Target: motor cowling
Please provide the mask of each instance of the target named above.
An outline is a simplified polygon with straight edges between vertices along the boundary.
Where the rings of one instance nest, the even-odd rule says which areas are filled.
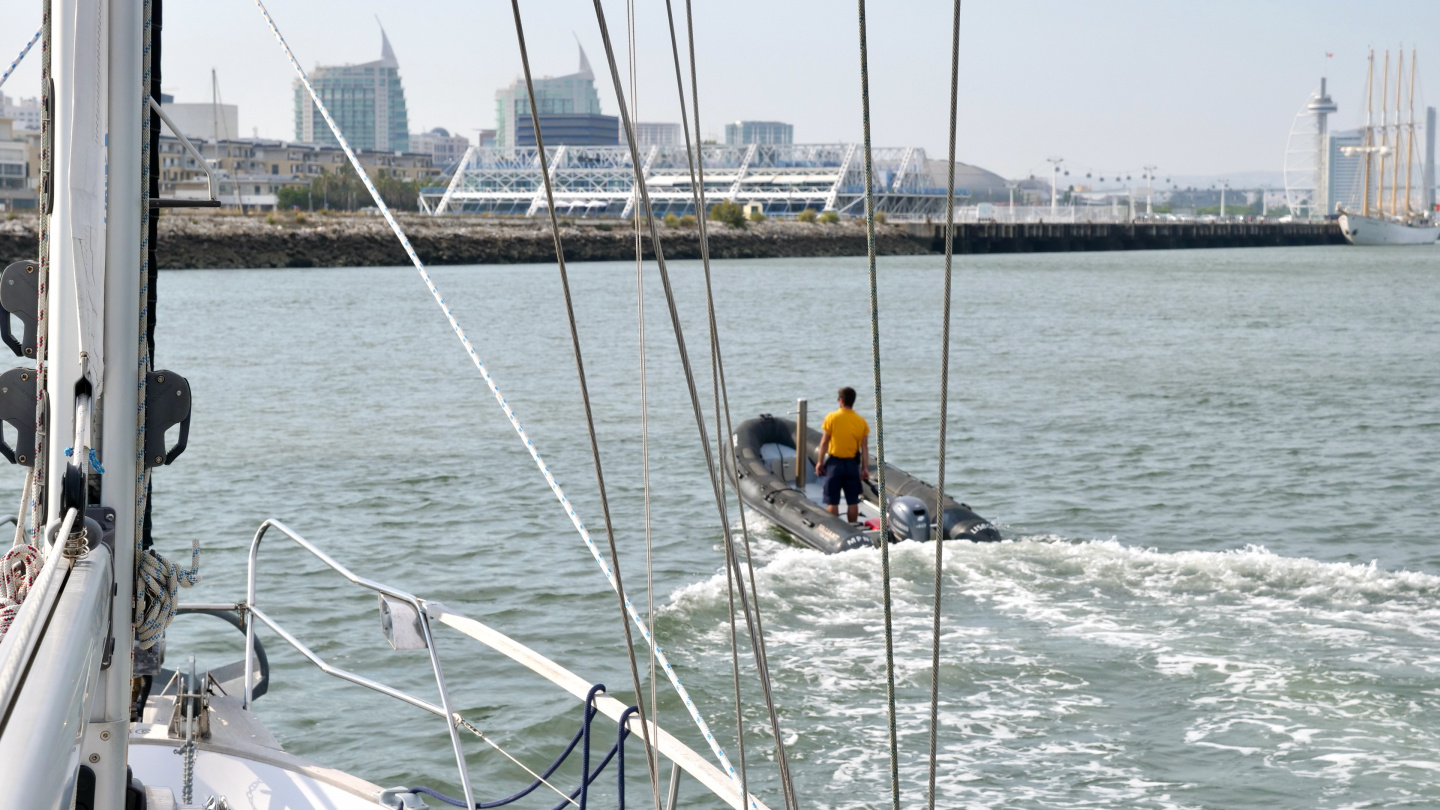
[[[911,540],[925,542],[930,540],[930,520],[927,506],[922,499],[912,496],[900,496],[890,501],[890,530],[896,541]]]

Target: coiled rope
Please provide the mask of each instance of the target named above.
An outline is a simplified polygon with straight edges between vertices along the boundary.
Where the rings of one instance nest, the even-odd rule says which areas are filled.
[[[782,787],[782,797],[787,808],[797,807],[784,739],[776,713],[761,611],[759,605],[747,523],[743,503],[739,499],[738,477],[734,465],[727,463],[726,437],[733,433],[715,310],[708,243],[708,222],[704,192],[703,146],[696,148],[686,113],[686,100],[671,1],[665,0],[681,113],[681,118],[700,234],[701,259],[704,273],[716,428],[716,451],[721,466],[720,477],[721,503],[728,503],[725,490],[728,481],[734,487],[751,594],[755,601],[753,624],[749,616],[750,598],[746,596],[743,577],[739,581],[739,590],[746,609],[747,627],[770,722]],[[728,516],[722,506],[722,516],[727,544],[727,574],[737,707],[739,712],[738,657],[735,651],[734,608],[732,569],[737,567]],[[686,0],[687,40],[695,132],[700,133],[700,120],[692,4]]]
[[[0,638],[5,635],[43,567],[45,561],[37,547],[27,544],[13,546],[0,559]]]
[[[580,390],[608,545],[614,567],[614,586],[619,599],[620,616],[628,661],[642,726],[657,810],[659,806],[658,760],[654,759],[650,740],[632,634],[626,616],[627,599],[624,595],[616,543],[583,360],[559,226],[555,209],[553,191],[540,122],[518,0],[511,1],[531,112],[531,117],[549,213]],[[653,622],[646,627],[647,638],[653,638]]]
[[[874,405],[875,409],[880,527],[879,543],[881,552],[889,747],[891,770],[892,808],[900,809],[899,763],[896,712],[895,679],[887,493],[885,487],[885,467],[876,248],[874,185],[871,140],[865,0],[858,0],[859,41],[866,213],[867,250],[870,296]]]
[[[928,808],[935,810],[938,763],[938,720],[941,635],[943,551],[944,543],[944,498],[948,409],[948,371],[949,367],[953,245],[954,235],[954,209],[958,95],[958,70],[961,0],[955,0],[952,31],[952,62],[949,119],[944,282],[942,325],[941,387],[939,422],[938,475],[935,506],[931,513],[936,518],[938,534],[933,540],[935,547],[934,598],[934,616],[932,632],[932,650],[928,777]]]
[[[687,710],[723,769],[733,780],[735,771],[674,670],[619,584],[614,571],[529,437],[438,290],[418,256],[323,103],[261,0],[256,0],[256,4],[281,49],[342,148],[435,300],[440,306],[452,328],[556,497],[612,587],[621,595],[632,622],[641,628],[645,639],[654,649],[657,660],[686,706]]]
[[[35,43],[40,39],[43,32],[43,26],[35,34],[27,43],[18,55],[0,76],[0,87],[3,87],[6,81],[22,61],[29,52]]]

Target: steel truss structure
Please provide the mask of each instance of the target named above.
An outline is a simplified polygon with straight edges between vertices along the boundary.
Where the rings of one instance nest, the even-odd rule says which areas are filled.
[[[706,202],[730,201],[755,206],[768,217],[792,217],[806,209],[859,216],[864,214],[863,150],[857,144],[703,145]],[[420,210],[433,214],[472,213],[532,216],[546,212],[546,200],[536,148],[471,147],[447,186],[421,190]],[[558,214],[574,217],[630,217],[638,204],[630,151],[626,146],[558,146],[546,148]],[[930,179],[923,148],[873,148],[876,210],[897,221],[944,217],[945,191]],[[683,146],[649,146],[640,153],[654,216],[695,214],[692,183],[687,151]]]

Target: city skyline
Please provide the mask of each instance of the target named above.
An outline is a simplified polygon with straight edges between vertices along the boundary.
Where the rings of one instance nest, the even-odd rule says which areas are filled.
[[[1419,47],[1421,80],[1440,69],[1440,48],[1434,48],[1440,5],[1418,2],[1392,3],[1389,15],[1350,15],[1354,8],[1337,2],[1251,6],[1231,0],[1187,8],[1126,0],[1070,4],[1045,0],[1024,0],[1002,4],[966,4],[962,24],[959,159],[1013,177],[1049,174],[1045,157],[1064,156],[1072,169],[1114,173],[1157,164],[1162,174],[1199,176],[1280,171],[1290,122],[1326,71],[1339,108],[1333,126],[1353,129],[1363,117],[1364,58],[1369,47]],[[723,140],[724,124],[741,119],[793,122],[796,143],[855,141],[861,136],[854,8],[816,2],[765,5],[739,0],[724,7],[696,7],[703,137]],[[413,133],[439,126],[467,136],[494,126],[494,94],[520,74],[510,9],[438,0],[431,15],[403,14],[380,0],[340,4],[273,0],[268,6],[305,67],[371,61],[381,39],[375,15],[384,23],[401,65]],[[288,139],[293,131],[292,74],[250,3],[167,7],[165,86],[181,103],[209,100],[209,69],[217,68],[224,102],[241,106],[247,134]],[[927,0],[900,10],[873,4],[869,11],[873,141],[878,146],[921,145],[934,157],[945,154],[948,106],[950,3]],[[555,0],[524,9],[532,67],[537,77],[572,72],[577,37],[592,55],[603,111],[619,114],[591,4]],[[679,121],[663,2],[638,0],[639,121]],[[38,5],[11,3],[0,6],[0,61],[8,62],[38,25]],[[37,94],[38,49],[3,88],[14,98]],[[605,5],[622,75],[627,72],[623,4],[607,0]]]

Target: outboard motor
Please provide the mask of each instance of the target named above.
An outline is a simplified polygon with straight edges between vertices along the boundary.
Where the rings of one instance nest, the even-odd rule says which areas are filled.
[[[911,540],[925,542],[930,540],[930,523],[927,506],[922,499],[912,496],[899,496],[890,501],[890,530],[896,541]]]

